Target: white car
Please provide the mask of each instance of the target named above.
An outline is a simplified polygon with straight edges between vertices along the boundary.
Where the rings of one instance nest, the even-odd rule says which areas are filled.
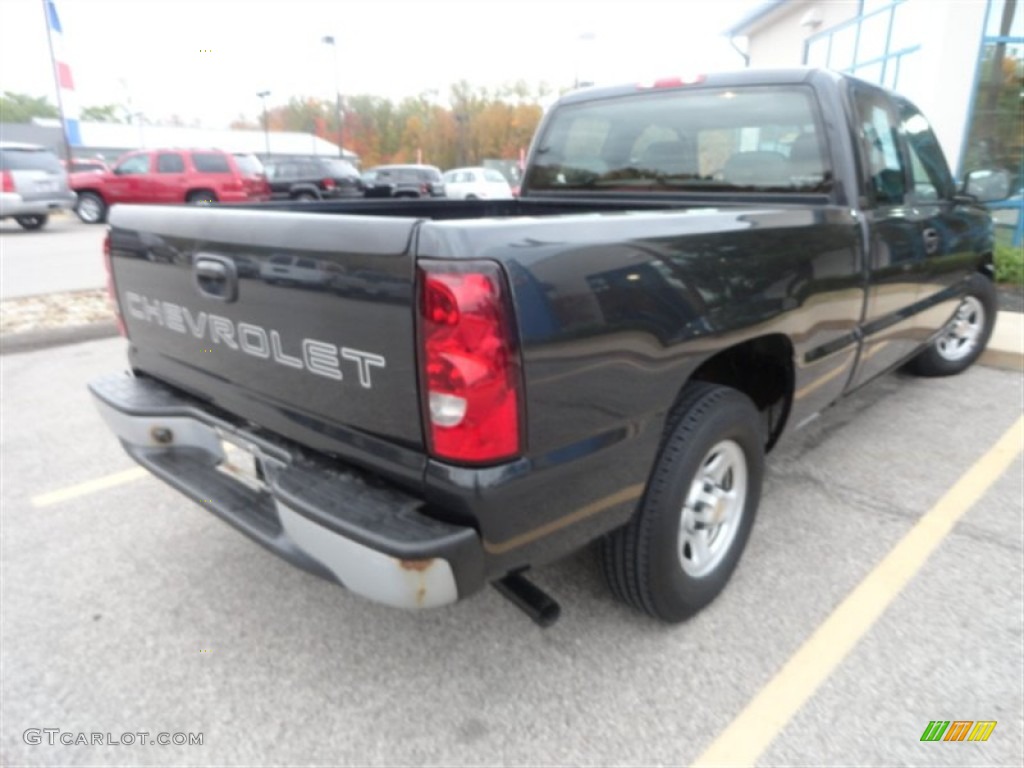
[[[480,167],[452,169],[443,175],[447,197],[451,199],[511,199],[513,196],[511,188],[503,175],[498,171],[493,169]]]

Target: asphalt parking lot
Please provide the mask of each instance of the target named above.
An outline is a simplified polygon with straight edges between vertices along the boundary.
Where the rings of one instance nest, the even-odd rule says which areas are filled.
[[[0,222],[0,300],[38,294],[101,288],[106,284],[102,258],[102,243],[106,227],[86,225],[69,213],[52,216],[44,229],[33,232],[25,231],[11,218]]]
[[[552,629],[540,630],[491,589],[448,608],[414,615],[371,605],[280,561],[133,466],[101,424],[83,389],[88,378],[124,367],[123,340],[113,339],[2,357],[2,765],[413,764],[480,765],[688,765],[699,759],[778,765],[1020,765],[1024,760],[1024,625],[1022,593],[1022,461],[1020,455],[1021,374],[977,367],[957,379],[923,380],[894,375],[875,383],[789,438],[772,456],[761,512],[745,557],[727,590],[712,607],[682,626],[665,628],[612,601],[589,551],[536,572],[536,580],[563,603],[563,619]],[[913,543],[897,551],[897,567],[921,556],[924,565],[892,583],[857,588],[909,532],[933,531],[932,518],[958,486],[966,512],[927,560]],[[120,741],[125,733],[203,733],[203,745],[97,744],[26,744],[25,731],[35,727]],[[933,720],[997,720],[988,742],[921,743],[926,725]],[[1000,441],[1009,465],[988,453]],[[837,654],[831,636],[849,644],[849,654]]]

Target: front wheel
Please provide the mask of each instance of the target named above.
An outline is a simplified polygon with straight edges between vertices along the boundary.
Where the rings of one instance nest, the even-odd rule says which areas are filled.
[[[103,199],[97,194],[90,192],[82,192],[78,194],[78,199],[75,210],[81,221],[88,224],[98,224],[104,222],[107,214],[107,207]]]
[[[957,374],[967,369],[978,359],[986,347],[994,327],[997,313],[997,300],[995,288],[991,280],[980,274],[970,277],[968,289],[954,315],[933,342],[908,364],[908,369],[913,373],[923,376],[944,376]]]
[[[25,215],[21,216],[15,216],[15,221],[24,229],[30,231],[41,229],[48,221],[48,215]]]
[[[602,567],[612,592],[623,601],[663,621],[676,623],[690,617],[714,600],[724,588],[738,562],[752,527],[759,502],[764,468],[764,442],[760,414],[750,399],[735,389],[703,382],[693,382],[685,387],[673,414],[641,504],[628,524],[605,537],[601,552]]]

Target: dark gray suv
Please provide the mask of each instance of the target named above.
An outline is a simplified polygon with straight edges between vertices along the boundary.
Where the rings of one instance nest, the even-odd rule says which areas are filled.
[[[363,174],[363,182],[366,187],[365,197],[444,197],[446,193],[441,172],[437,167],[428,165],[385,165],[372,168]]]
[[[75,194],[70,188],[65,170],[57,156],[48,148],[36,145],[0,141],[0,220],[12,217],[26,230],[38,230],[46,224],[50,213],[74,208],[76,200]]]

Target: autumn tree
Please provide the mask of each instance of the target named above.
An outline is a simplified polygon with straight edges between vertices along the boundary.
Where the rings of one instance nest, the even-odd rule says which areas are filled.
[[[336,144],[343,135],[345,148],[358,154],[364,167],[387,163],[410,163],[418,160],[444,168],[479,163],[486,159],[517,159],[520,151],[528,145],[542,114],[540,103],[550,93],[544,86],[533,90],[523,81],[492,90],[475,87],[464,80],[452,85],[445,103],[435,91],[406,98],[397,103],[382,97],[366,94],[347,96],[342,103],[343,133],[340,129],[335,103],[311,97],[293,97],[287,103],[267,110],[269,131],[311,132]],[[262,125],[262,119],[254,123],[240,115],[231,125],[237,128],[254,128]]]

